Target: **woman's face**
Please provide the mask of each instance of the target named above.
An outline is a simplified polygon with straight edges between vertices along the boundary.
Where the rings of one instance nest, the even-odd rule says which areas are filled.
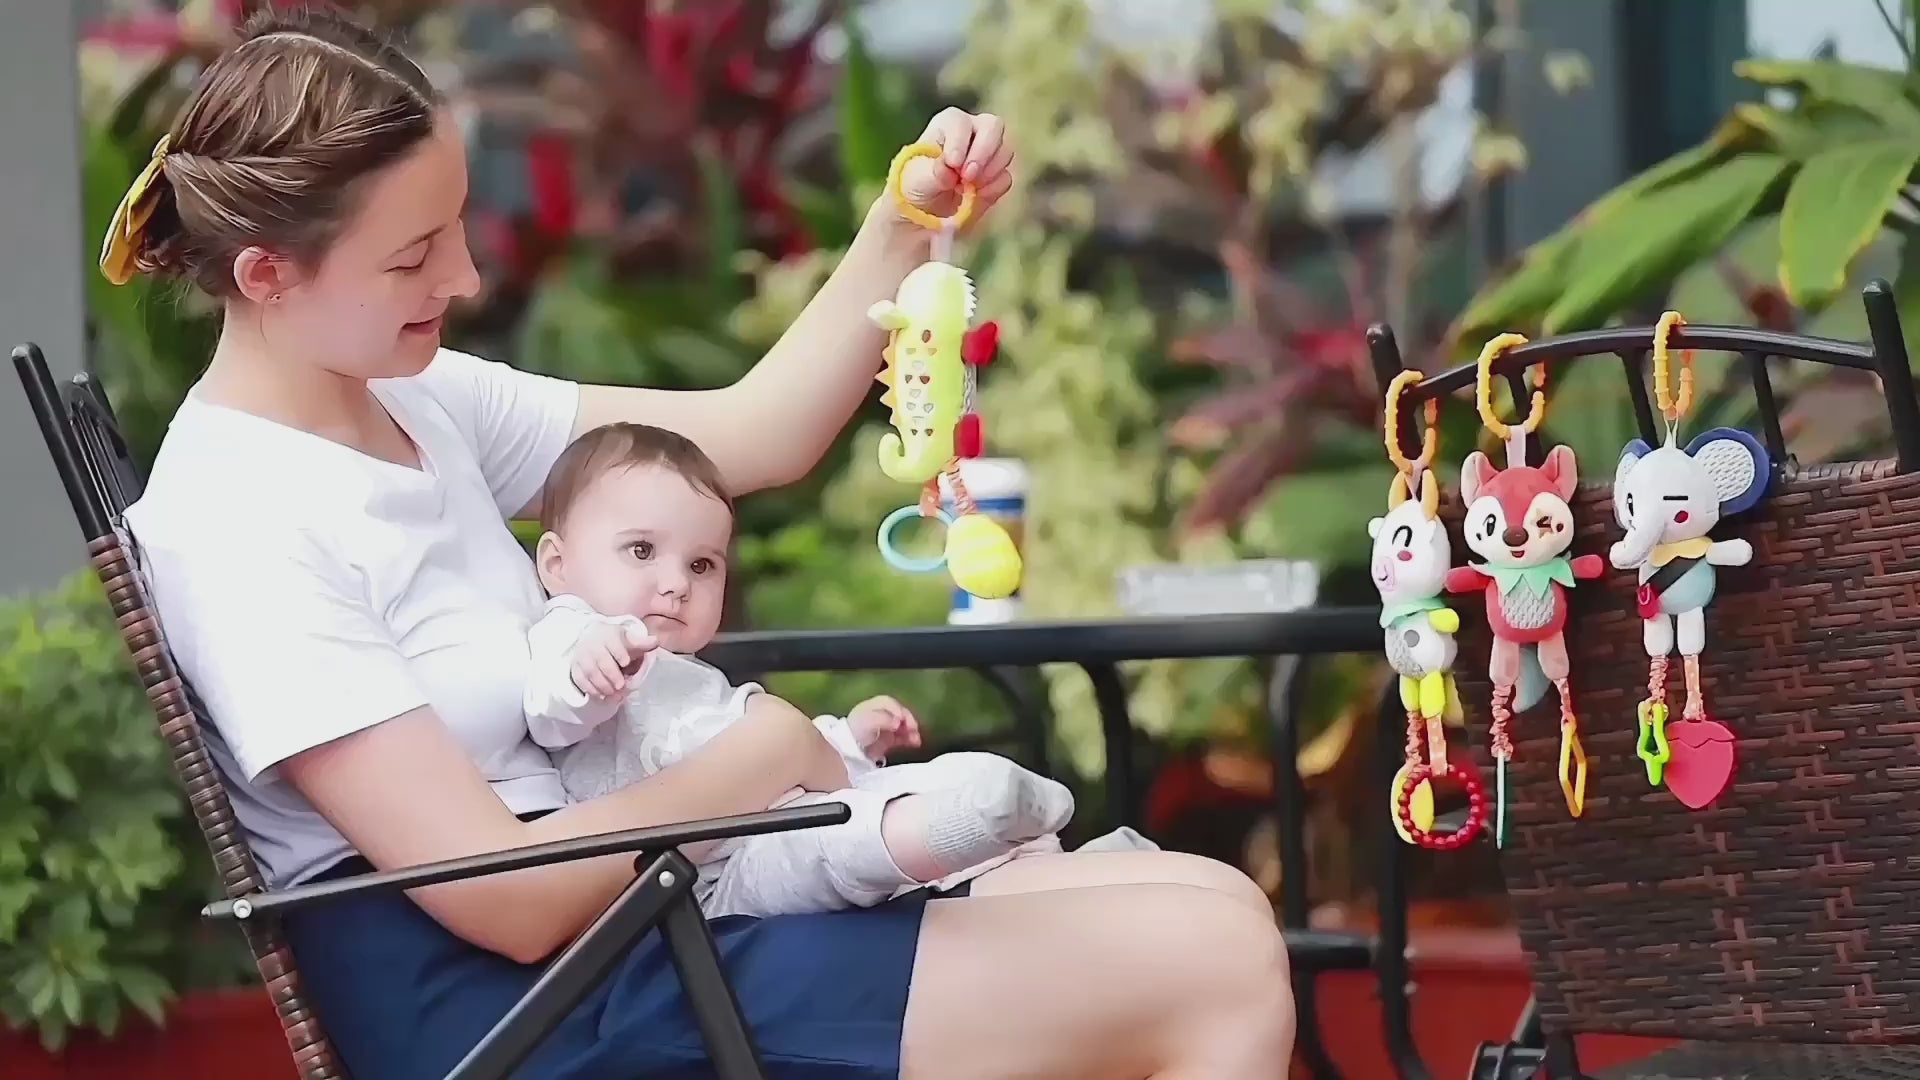
[[[316,267],[293,278],[265,308],[262,326],[268,341],[335,373],[359,379],[414,376],[427,366],[439,347],[443,318],[452,299],[476,293],[480,281],[466,245],[462,216],[468,185],[464,146],[456,127],[443,114],[433,135],[407,156],[369,178],[359,195],[357,211]]]

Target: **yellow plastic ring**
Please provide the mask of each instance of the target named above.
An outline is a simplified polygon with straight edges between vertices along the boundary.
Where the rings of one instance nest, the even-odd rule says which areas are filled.
[[[1417,458],[1409,460],[1400,447],[1399,407],[1401,396],[1406,388],[1422,380],[1424,374],[1416,370],[1407,370],[1397,374],[1387,387],[1384,412],[1385,443],[1390,460],[1402,473],[1411,477],[1432,464],[1437,452],[1437,428],[1439,405],[1437,398],[1429,398],[1425,403],[1426,430],[1421,434],[1421,449]]]
[[[1670,395],[1671,367],[1669,339],[1675,329],[1685,325],[1685,321],[1678,312],[1669,310],[1660,317],[1654,328],[1651,361],[1654,377],[1655,402],[1670,426],[1678,421],[1690,407],[1694,383],[1693,350],[1683,350],[1683,363],[1677,395]]]
[[[1503,440],[1511,437],[1511,427],[1494,414],[1492,399],[1492,364],[1508,349],[1526,344],[1528,339],[1522,334],[1506,333],[1489,340],[1483,348],[1477,363],[1476,402],[1479,413],[1487,429]],[[1546,413],[1545,393],[1538,385],[1532,394],[1529,414],[1519,427],[1530,434],[1536,431],[1544,420]]]
[[[960,204],[951,218],[943,219],[914,205],[907,199],[904,189],[904,170],[914,158],[925,157],[938,159],[943,151],[935,144],[922,142],[908,145],[897,153],[890,166],[887,182],[888,189],[895,197],[903,217],[931,231],[939,232],[949,224],[957,230],[969,220],[973,211],[976,192],[976,186],[970,182],[962,183]]]

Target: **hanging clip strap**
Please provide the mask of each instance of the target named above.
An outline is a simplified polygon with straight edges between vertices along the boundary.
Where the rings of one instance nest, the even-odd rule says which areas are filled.
[[[1653,375],[1655,402],[1666,421],[1669,433],[1673,432],[1691,404],[1694,386],[1694,353],[1692,349],[1682,350],[1682,366],[1677,394],[1671,393],[1671,364],[1669,340],[1673,330],[1686,324],[1678,312],[1669,310],[1662,315],[1654,327],[1651,356]]]

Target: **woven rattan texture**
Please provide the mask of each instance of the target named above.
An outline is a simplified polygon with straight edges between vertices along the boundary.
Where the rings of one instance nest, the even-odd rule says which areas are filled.
[[[1595,1080],[1920,1080],[1920,1047],[1814,1046],[1809,1045],[1783,1046],[1760,1043],[1737,1044],[1687,1043],[1626,1066],[1599,1072]]]
[[[1714,1039],[1855,1042],[1920,1040],[1920,553],[1920,475],[1897,475],[1890,462],[1811,468],[1777,482],[1763,505],[1716,528],[1715,539],[1744,536],[1756,549],[1750,566],[1721,570],[1719,594],[1710,609],[1704,669],[1709,715],[1727,724],[1738,737],[1735,786],[1705,811],[1692,812],[1649,782],[1634,752],[1635,704],[1645,696],[1647,666],[1630,573],[1615,571],[1578,586],[1569,634],[1575,702],[1591,762],[1585,816],[1571,820],[1557,780],[1558,726],[1555,694],[1515,720],[1508,844],[1500,859],[1535,975],[1542,1018],[1549,1028]],[[1486,750],[1488,637],[1480,598],[1453,597],[1462,619],[1459,679],[1476,755],[1494,782]],[[1619,534],[1604,485],[1589,485],[1576,499],[1577,553],[1604,554]],[[1675,658],[1668,700],[1678,718],[1685,687]],[[1458,495],[1445,508],[1460,559]],[[1580,463],[1588,476],[1611,476],[1611,460]]]
[[[161,734],[229,897],[238,897],[261,889],[258,870],[205,745],[182,680],[167,649],[141,579],[117,537],[94,541],[89,548],[93,567],[106,588],[108,600],[159,725]],[[345,1080],[317,1018],[305,1002],[291,952],[276,927],[242,923],[267,992],[279,1016],[299,1075],[305,1080]]]

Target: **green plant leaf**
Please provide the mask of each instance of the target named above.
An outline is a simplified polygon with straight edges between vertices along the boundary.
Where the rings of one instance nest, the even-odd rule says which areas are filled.
[[[166,980],[150,969],[143,967],[123,967],[116,972],[115,984],[130,1005],[157,1024],[164,1019],[166,1005],[174,997],[172,988]]]
[[[1272,485],[1268,499],[1251,516],[1246,527],[1247,540],[1265,555],[1310,561],[1325,570],[1364,563],[1368,555],[1367,520],[1385,512],[1387,488],[1395,470],[1383,457],[1378,462],[1312,471],[1283,477]]]
[[[740,277],[732,264],[733,256],[744,244],[745,226],[738,188],[726,164],[708,143],[701,141],[695,148],[694,157],[698,167],[707,227],[704,250],[707,258],[708,288],[715,301],[729,306],[741,299]]]
[[[850,187],[881,184],[885,179],[891,159],[897,148],[890,142],[877,67],[854,20],[845,21],[846,53],[842,64],[839,91],[839,139],[842,175]]]
[[[1788,158],[1773,154],[1751,153],[1738,156],[1714,169],[1668,185],[1608,214],[1606,228],[1590,230],[1580,241],[1568,264],[1561,292],[1540,322],[1543,335],[1596,327],[1636,299],[1664,289],[1681,272],[1717,251],[1752,214],[1791,166]]]
[[[1735,74],[1764,86],[1797,88],[1809,99],[1848,106],[1871,114],[1887,126],[1912,135],[1920,135],[1920,109],[1908,95],[1904,73],[1889,69],[1825,60],[1746,59],[1735,64]]]
[[[237,934],[213,940],[195,933],[194,910],[218,888],[216,875],[186,808],[99,582],[83,571],[53,590],[0,601],[0,1010],[10,1025],[37,1030],[43,1047],[58,1048],[75,1028],[110,1033],[129,1006],[146,1011],[196,969],[222,973],[216,985],[234,986],[245,977],[245,951]]]
[[[1920,138],[1910,137],[1839,145],[1810,157],[1797,173],[1787,193],[1781,219],[1780,283],[1790,299],[1802,308],[1819,309],[1844,288],[1851,263],[1879,232],[1890,206],[1920,158]]]
[[[1920,244],[1911,233],[1901,238],[1898,266],[1892,284],[1908,353],[1909,367],[1920,367]]]
[[[1744,102],[1733,106],[1731,122],[1745,125],[1766,141],[1767,146],[1779,153],[1803,161],[1837,144],[1887,137],[1888,128],[1872,115],[1850,106],[1815,101],[1790,111],[1755,102]]]
[[[1449,337],[1470,352],[1478,350],[1482,340],[1495,334],[1536,325],[1562,293],[1576,246],[1603,222],[1636,206],[1639,201],[1671,185],[1700,176],[1724,162],[1736,147],[1756,140],[1755,130],[1725,124],[1710,139],[1655,164],[1600,197],[1559,230],[1526,249],[1516,270],[1479,291],[1449,330]]]
[[[904,72],[875,62],[855,18],[841,20],[848,41],[838,86],[839,142],[842,176],[856,205],[876,197],[884,183],[893,157],[900,147],[918,135],[918,118],[914,116],[913,87]]]
[[[784,186],[785,194],[805,223],[816,245],[826,248],[844,248],[850,243],[860,224],[855,199],[846,191],[829,191],[790,180]]]

